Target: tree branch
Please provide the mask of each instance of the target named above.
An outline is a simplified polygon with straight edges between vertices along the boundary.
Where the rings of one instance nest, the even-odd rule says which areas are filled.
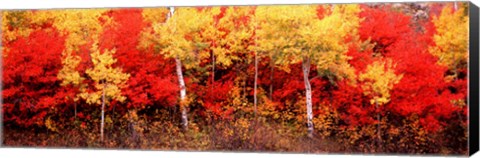
[[[312,78],[308,80],[311,81],[317,78],[323,77],[321,75],[317,75]]]

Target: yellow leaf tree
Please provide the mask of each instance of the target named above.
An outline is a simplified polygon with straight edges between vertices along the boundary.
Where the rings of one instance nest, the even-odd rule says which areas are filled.
[[[312,137],[314,129],[313,123],[312,96],[312,92],[310,82],[310,73],[311,65],[314,64],[320,73],[329,71],[336,73],[341,78],[353,75],[353,71],[347,62],[348,60],[346,53],[348,47],[345,40],[348,35],[356,35],[360,20],[357,15],[361,8],[357,5],[333,5],[327,7],[332,13],[322,18],[318,18],[316,12],[317,5],[296,5],[294,6],[259,6],[257,9],[257,17],[261,22],[261,31],[259,31],[258,43],[259,49],[263,52],[269,52],[274,53],[277,57],[275,62],[282,65],[288,65],[300,62],[302,63],[303,75],[305,87],[308,136]]]
[[[30,26],[31,24],[31,20],[33,13],[30,11],[2,11],[2,16],[1,18],[7,22],[2,22],[1,28],[2,32],[2,36],[1,37],[4,42],[7,43],[16,39],[19,37],[25,37],[29,35],[33,30]]]
[[[362,88],[364,91],[364,95],[372,97],[373,98],[369,102],[377,108],[378,110],[379,106],[387,104],[390,100],[390,92],[393,88],[393,86],[399,82],[404,75],[399,75],[395,74],[394,70],[395,66],[390,59],[385,62],[377,61],[373,62],[372,64],[367,66],[366,71],[358,76],[359,81],[363,83]],[[380,113],[377,113],[377,122],[378,120],[377,129],[377,136],[380,141],[381,138],[380,131]]]
[[[465,5],[457,9],[453,10],[452,6],[448,5],[442,11],[439,17],[434,17],[433,22],[436,29],[436,33],[433,38],[436,45],[429,48],[431,53],[439,58],[439,62],[441,65],[448,66],[453,73],[450,77],[457,78],[458,73],[458,69],[462,69],[467,67],[468,53],[468,27],[469,19],[467,14],[465,11]]]
[[[165,22],[160,21],[157,23],[153,23],[153,27],[155,42],[156,46],[160,49],[159,54],[163,55],[166,57],[175,59],[176,65],[176,71],[179,83],[180,91],[180,103],[182,123],[184,129],[188,129],[188,124],[187,107],[188,109],[187,95],[182,66],[186,69],[191,69],[198,65],[202,58],[207,58],[209,53],[205,50],[209,45],[201,38],[200,34],[207,24],[211,24],[212,18],[208,16],[210,9],[202,9],[190,7],[175,8],[171,6]]]
[[[143,22],[153,25],[155,25],[153,26],[148,25],[144,27],[139,38],[138,50],[139,49],[145,50],[149,48],[150,46],[155,45],[157,39],[153,29],[154,29],[154,26],[157,26],[161,24],[161,23],[165,23],[167,16],[169,13],[169,9],[165,7],[166,8],[144,8],[142,11]]]
[[[101,17],[105,10],[104,9],[96,10],[71,10],[67,11],[63,10],[49,10],[27,11],[5,11],[2,17],[10,20],[11,22],[10,26],[14,26],[14,28],[9,29],[5,23],[1,25],[2,30],[7,30],[1,38],[7,42],[15,40],[17,37],[28,36],[31,32],[42,28],[41,26],[47,22],[53,24],[55,28],[59,29],[61,34],[67,37],[65,45],[66,45],[66,49],[63,53],[62,62],[64,66],[60,71],[57,76],[62,82],[62,86],[72,85],[80,89],[83,77],[81,73],[76,70],[81,60],[78,54],[79,47],[87,44],[97,38],[99,33],[103,30],[98,19]],[[74,105],[75,113],[75,118],[77,111],[77,105],[75,101]],[[77,102],[78,97],[70,97],[66,99],[72,99]]]
[[[255,17],[254,15],[255,7],[224,7],[224,16],[212,24],[207,25],[207,29],[202,33],[208,42],[210,40],[212,53],[211,55],[212,65],[212,82],[214,82],[215,67],[218,66],[230,67],[234,62],[240,62],[242,61],[248,65],[250,62],[248,57],[250,56],[251,52],[255,51],[255,41],[254,37],[256,28]],[[255,68],[254,95],[254,109],[255,115],[257,110],[257,92],[258,64],[258,59],[255,53],[255,60],[254,58]],[[220,13],[220,7],[214,7],[211,12],[211,17],[215,16]],[[240,56],[247,56],[246,60]]]
[[[1,24],[0,27],[3,32],[1,38],[5,44],[13,41],[20,37],[27,37],[32,32],[38,29],[41,29],[41,26],[51,18],[44,16],[41,14],[41,11],[24,11],[13,10],[9,11],[2,11],[1,18],[6,21]],[[7,47],[3,49],[8,49]],[[7,54],[2,54],[5,56]]]
[[[57,10],[40,11],[36,14],[42,14],[38,17],[47,17],[52,18],[54,22],[54,26],[63,32],[67,37],[65,44],[65,50],[62,54],[62,60],[63,66],[57,76],[62,82],[62,86],[72,86],[80,89],[80,91],[86,86],[81,83],[85,79],[84,72],[78,72],[77,67],[81,64],[80,51],[80,47],[91,43],[99,38],[99,34],[103,31],[103,27],[99,20],[101,18],[107,18],[101,14],[108,10],[102,9],[92,9],[90,10],[71,10],[67,11]],[[74,105],[75,115],[76,118],[77,108],[77,103],[79,96],[78,95],[71,98],[75,101]]]
[[[398,83],[403,76],[401,75],[396,75],[394,71],[395,66],[390,59],[385,62],[376,61],[366,67],[366,72],[359,75],[359,81],[365,83],[361,86],[366,96],[372,96],[372,99],[370,100],[371,104],[375,104],[382,105],[387,104],[390,100],[390,91],[394,85]]]
[[[205,30],[204,34],[214,43],[215,43],[212,47],[213,52],[215,59],[219,65],[227,67],[231,65],[234,61],[238,61],[242,59],[234,55],[235,53],[242,54],[250,53],[253,49],[253,41],[251,40],[254,34],[255,28],[254,18],[251,12],[256,8],[252,7],[226,7],[225,10],[224,17],[220,18],[217,22],[212,25],[207,25],[214,27],[211,29]],[[215,7],[211,13],[214,15],[219,12],[219,8]]]
[[[71,84],[77,85],[81,83],[82,78],[80,74],[75,70],[80,62],[81,58],[79,57],[79,53],[80,47],[90,43],[93,41],[98,40],[100,34],[103,30],[103,27],[99,20],[102,17],[106,17],[102,15],[106,10],[102,9],[97,9],[93,10],[74,10],[64,11],[58,10],[50,11],[46,11],[42,14],[46,14],[48,16],[54,17],[54,26],[60,30],[67,35],[66,44],[66,49],[63,53],[63,57],[64,67],[59,73],[58,77],[62,80],[62,84],[66,85]]]
[[[129,74],[125,73],[124,74],[120,68],[114,68],[112,65],[117,61],[112,57],[116,50],[105,50],[102,54],[99,50],[95,43],[92,47],[91,52],[93,67],[86,70],[86,74],[94,81],[95,92],[89,92],[84,89],[82,91],[79,95],[82,99],[85,99],[88,104],[99,105],[101,104],[101,134],[100,132],[101,139],[103,142],[104,120],[104,113],[106,104],[109,104],[109,99],[118,101],[122,102],[127,98],[121,95],[121,89],[126,87],[126,82],[130,76]]]
[[[101,33],[103,32],[103,26],[112,23],[111,19],[104,15],[107,9],[91,9],[89,10],[75,10],[63,11],[61,10],[39,11],[40,17],[47,17],[52,18],[54,26],[60,30],[67,36],[65,50],[62,54],[62,60],[63,66],[56,77],[62,80],[62,86],[72,86],[78,88],[79,93],[72,98],[75,102],[75,117],[77,110],[76,102],[80,99],[84,99],[88,104],[95,105],[101,105],[101,122],[100,135],[102,142],[104,137],[105,111],[105,106],[109,104],[109,100],[116,100],[122,102],[126,98],[121,94],[121,90],[125,85],[130,75],[124,73],[118,68],[111,67],[117,61],[112,57],[116,50],[108,50],[101,53],[97,46],[97,42]],[[84,72],[77,69],[80,65],[82,60],[79,53],[88,53],[89,60],[94,67],[87,68]],[[91,79],[94,83],[94,87],[88,87],[91,86],[82,82],[87,79]],[[90,47],[91,49],[86,52],[82,52],[81,47]],[[105,20],[102,25],[99,19]],[[87,90],[94,89],[93,93]]]

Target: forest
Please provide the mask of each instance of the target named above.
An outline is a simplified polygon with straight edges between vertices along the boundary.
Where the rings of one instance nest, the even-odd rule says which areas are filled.
[[[461,2],[449,3],[426,3],[392,3],[232,6],[82,9],[14,10],[0,11],[2,66],[2,145],[14,147],[126,149],[192,151],[328,153],[453,154],[468,154],[468,108],[467,104],[468,54],[468,3]]]

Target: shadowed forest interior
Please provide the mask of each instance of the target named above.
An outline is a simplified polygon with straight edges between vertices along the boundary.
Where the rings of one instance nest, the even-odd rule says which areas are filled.
[[[2,64],[2,114],[3,124],[2,145],[20,147],[100,148],[163,150],[284,152],[319,153],[379,153],[468,154],[467,62],[468,58],[468,3],[457,2],[453,3],[391,3],[245,6],[189,7],[174,7],[115,9],[77,9],[0,11]]]

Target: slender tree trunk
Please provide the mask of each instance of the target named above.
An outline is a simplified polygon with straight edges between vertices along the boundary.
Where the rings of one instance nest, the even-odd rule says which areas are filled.
[[[184,79],[183,77],[182,66],[181,60],[178,57],[175,59],[176,63],[176,71],[179,83],[180,89],[181,111],[182,125],[185,130],[189,129],[188,128],[187,108],[187,105],[184,105],[184,103],[186,96],[186,89]]]
[[[114,128],[115,124],[115,105],[113,105],[112,119],[112,130]]]
[[[377,137],[378,143],[377,141],[378,147],[377,152],[381,151],[381,146],[382,142],[381,144],[382,140],[381,135],[380,118],[380,114],[381,113],[377,112],[377,122],[378,120],[377,129],[377,135],[378,139]],[[378,108],[379,110],[379,106],[377,101],[375,98],[376,109],[379,111]]]
[[[182,63],[178,56],[175,58],[176,64],[176,71],[179,83],[180,89],[180,107],[182,111],[181,113],[182,123],[184,130],[187,130],[188,128],[187,106],[184,102],[186,97],[186,89],[184,80],[183,76],[182,67]],[[172,17],[175,11],[175,8],[173,7],[169,7],[170,12],[167,15],[167,19],[165,20],[168,20]]]
[[[77,105],[75,101],[74,103],[74,117],[75,121],[77,117]]]
[[[269,99],[272,100],[273,96],[273,85],[274,79],[273,81],[274,69],[274,63],[272,60],[270,63],[270,80],[269,95]],[[273,58],[272,59],[273,61]]]
[[[258,72],[258,58],[256,52],[255,53],[255,59],[254,63],[255,67],[254,84],[254,115],[256,119],[257,113],[257,88]]]
[[[309,137],[313,137],[313,133],[314,129],[313,124],[313,118],[312,101],[312,97],[311,87],[309,79],[310,64],[310,60],[308,58],[304,58],[302,62],[302,66],[303,70],[304,81],[306,92],[306,100],[307,118],[307,125],[308,135]]]
[[[104,137],[104,124],[105,118],[104,120],[105,104],[105,90],[107,86],[104,80],[104,87],[102,91],[102,104],[101,119],[101,140],[103,143]]]
[[[215,61],[215,57],[212,51],[212,91],[214,88],[215,74],[215,68],[216,64]]]
[[[213,96],[214,92],[215,75],[215,57],[213,51],[212,53],[212,74],[211,85],[210,96],[213,102],[215,103],[215,100]]]
[[[242,79],[243,85],[243,90],[242,88],[243,93],[243,97],[244,99],[247,98],[246,87],[246,83],[247,85],[246,80],[247,79]]]

